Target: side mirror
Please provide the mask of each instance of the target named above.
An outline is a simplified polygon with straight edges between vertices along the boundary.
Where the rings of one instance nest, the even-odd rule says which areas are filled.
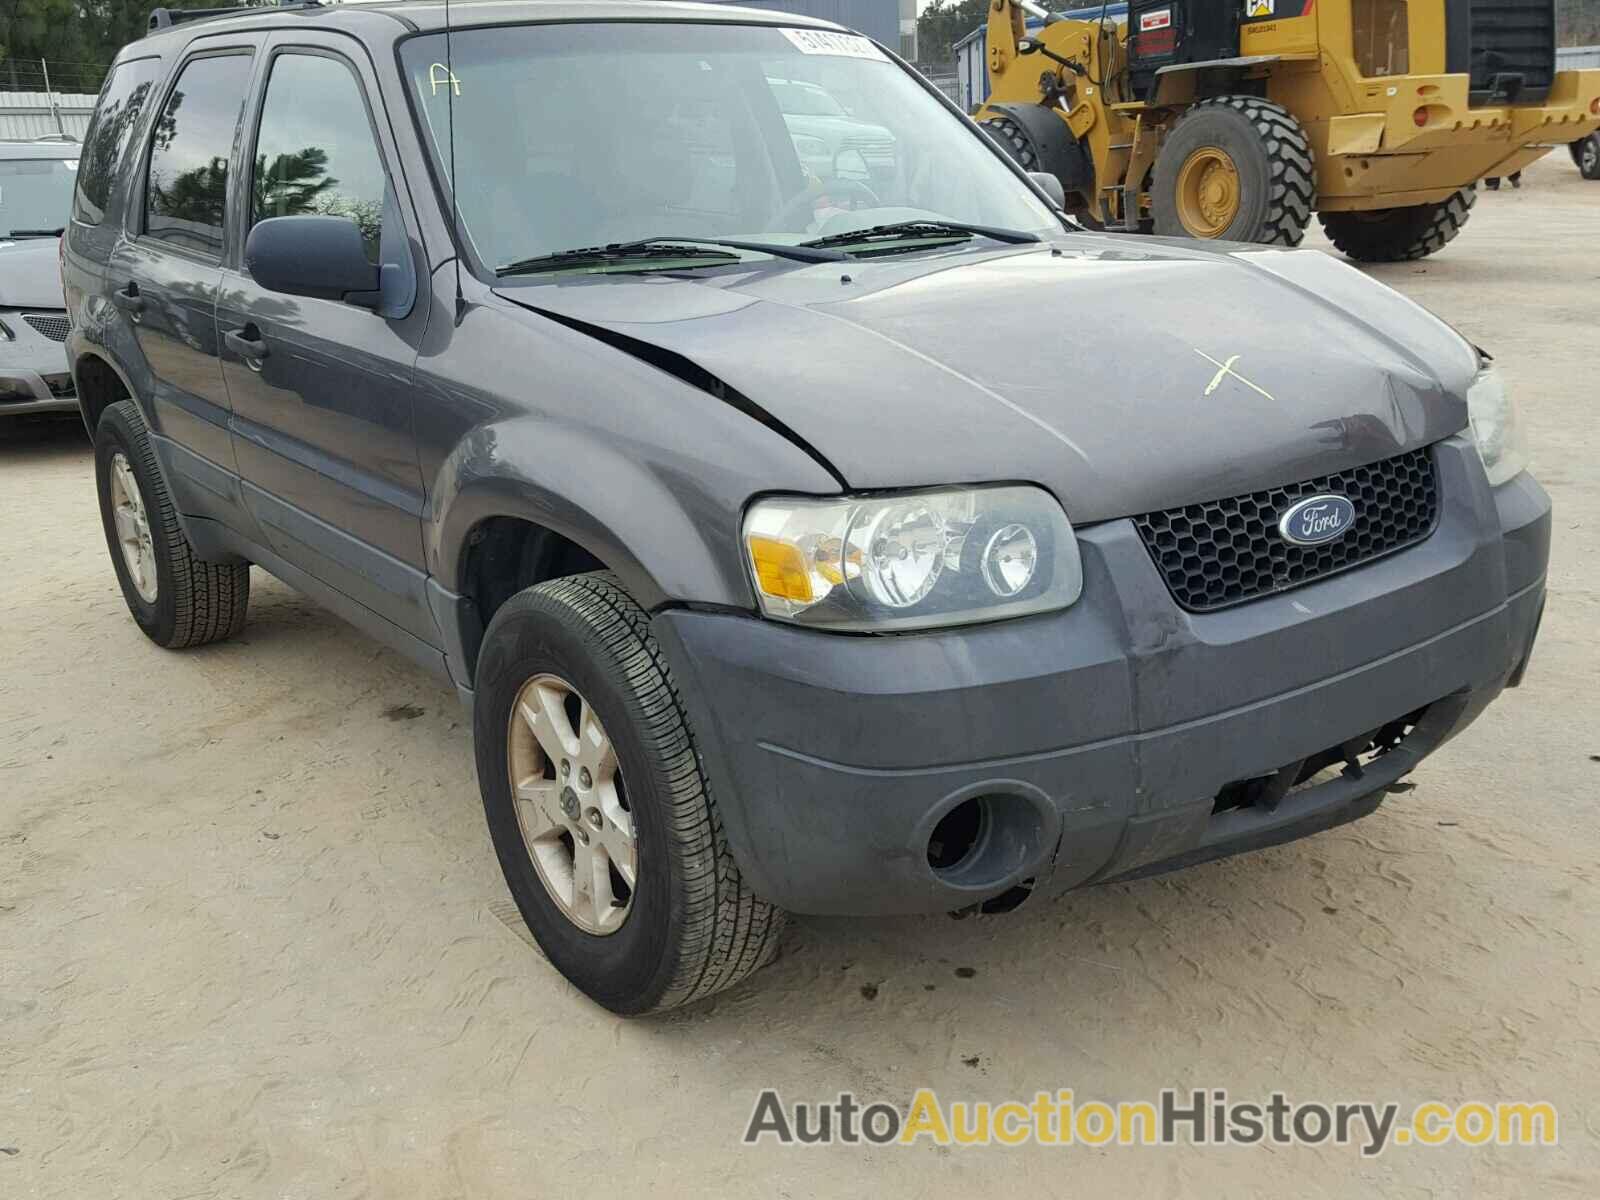
[[[244,266],[259,285],[275,292],[351,303],[362,307],[377,308],[380,302],[380,268],[367,259],[365,244],[359,227],[347,217],[303,215],[268,218],[255,224],[246,242]]]
[[[1028,176],[1046,195],[1057,209],[1066,209],[1066,199],[1064,189],[1058,177],[1051,173],[1036,171],[1029,171]]]

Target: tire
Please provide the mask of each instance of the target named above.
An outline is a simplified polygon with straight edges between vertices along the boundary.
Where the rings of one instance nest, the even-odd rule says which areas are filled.
[[[1363,212],[1325,212],[1318,215],[1324,231],[1337,248],[1350,258],[1360,262],[1396,262],[1416,260],[1435,253],[1455,238],[1466,221],[1477,198],[1476,184],[1462,189],[1445,201],[1429,204]]]
[[[727,844],[709,782],[665,661],[651,634],[647,615],[607,572],[559,578],[520,592],[499,608],[486,631],[477,669],[474,726],[477,769],[490,834],[509,889],[529,929],[551,963],[588,997],[617,1014],[639,1015],[691,1003],[732,986],[773,958],[786,916],[754,894],[744,882]],[[564,681],[593,710],[611,746],[638,857],[626,912],[614,929],[597,933],[580,926],[546,884],[524,837],[511,777],[517,701],[540,680]],[[549,762],[551,781],[556,787],[557,765]]]
[[[1039,170],[1039,158],[1032,140],[1014,120],[1004,116],[988,118],[981,122],[981,126],[1017,163],[1025,171]]]
[[[237,634],[245,624],[249,595],[249,564],[216,564],[198,558],[184,533],[159,468],[144,420],[134,401],[125,400],[109,406],[100,418],[94,436],[97,490],[109,553],[128,608],[142,631],[158,645],[175,650],[223,640]],[[155,582],[153,600],[140,593],[119,537],[113,477],[124,478],[113,464],[125,463],[138,492]]]
[[[1583,178],[1587,180],[1600,180],[1600,133],[1594,133],[1572,145],[1573,156]]]
[[[1309,222],[1316,194],[1312,149],[1298,120],[1283,106],[1255,97],[1234,95],[1205,100],[1191,107],[1173,126],[1156,158],[1151,189],[1154,232],[1163,236],[1188,237],[1201,236],[1233,241],[1286,246],[1299,246]],[[1212,232],[1198,232],[1183,220],[1179,189],[1186,163],[1208,151],[1219,151],[1231,163],[1237,179],[1237,209],[1230,222]]]

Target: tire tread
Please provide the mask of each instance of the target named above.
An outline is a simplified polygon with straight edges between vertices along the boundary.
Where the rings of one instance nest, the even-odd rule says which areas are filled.
[[[1438,252],[1459,234],[1477,200],[1476,183],[1459,190],[1442,202],[1384,210],[1381,219],[1372,214],[1341,212],[1320,212],[1319,220],[1327,236],[1340,251],[1355,261],[1372,263],[1413,261]]]
[[[141,412],[132,400],[122,400],[109,407],[101,420],[115,411],[119,425],[128,431],[129,450],[141,460],[140,480],[152,493],[145,497],[148,517],[162,541],[171,572],[175,622],[171,636],[160,643],[171,649],[189,648],[223,640],[238,634],[245,624],[249,597],[249,564],[210,563],[198,557],[186,536],[169,493]]]

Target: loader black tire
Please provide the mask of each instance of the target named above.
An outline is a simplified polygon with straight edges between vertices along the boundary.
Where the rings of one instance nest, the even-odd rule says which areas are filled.
[[[1373,263],[1412,261],[1436,253],[1457,236],[1477,198],[1476,184],[1459,191],[1443,202],[1363,212],[1322,212],[1318,218],[1326,234],[1338,249],[1355,261]]]
[[[1313,152],[1300,122],[1283,106],[1253,96],[1233,95],[1204,100],[1189,109],[1171,128],[1155,161],[1151,190],[1155,234],[1176,237],[1213,236],[1221,240],[1285,246],[1299,246],[1309,222],[1316,194]],[[1233,220],[1213,235],[1195,234],[1182,220],[1178,192],[1180,174],[1191,156],[1209,149],[1221,150],[1231,161],[1238,176],[1238,208]]]
[[[650,617],[609,572],[560,577],[515,594],[496,611],[485,634],[476,674],[474,733],[477,770],[488,826],[509,890],[529,929],[551,963],[592,1000],[621,1015],[642,1015],[697,1001],[736,984],[772,959],[785,925],[785,913],[754,894],[733,859],[709,778],[666,660],[651,631]],[[614,748],[637,838],[638,870],[629,910],[620,927],[606,934],[589,933],[565,914],[535,869],[518,818],[508,765],[510,728],[522,690],[531,679],[553,676],[568,683],[592,708]]]
[[[186,536],[160,470],[144,419],[134,400],[124,400],[108,406],[94,430],[96,479],[104,530],[113,567],[130,612],[141,629],[155,644],[173,649],[194,647],[231,638],[244,627],[249,599],[249,564],[215,563],[199,559]],[[152,599],[141,595],[120,544],[111,478],[118,462],[125,463],[136,486],[154,565],[155,591]]]
[[[981,126],[1013,159],[1025,171],[1040,170],[1037,150],[1032,140],[1019,124],[1007,117],[991,117],[981,122]]]
[[[1600,131],[1570,144],[1569,149],[1574,162],[1585,180],[1600,180]]]

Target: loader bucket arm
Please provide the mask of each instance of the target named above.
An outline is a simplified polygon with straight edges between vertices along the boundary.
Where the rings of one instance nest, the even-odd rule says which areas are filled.
[[[992,78],[1003,74],[1018,56],[1018,45],[1026,35],[1026,18],[1023,4],[1015,0],[990,0],[986,32],[988,60],[987,68]],[[1041,16],[1045,15],[1046,9],[1029,3],[1026,8]]]

